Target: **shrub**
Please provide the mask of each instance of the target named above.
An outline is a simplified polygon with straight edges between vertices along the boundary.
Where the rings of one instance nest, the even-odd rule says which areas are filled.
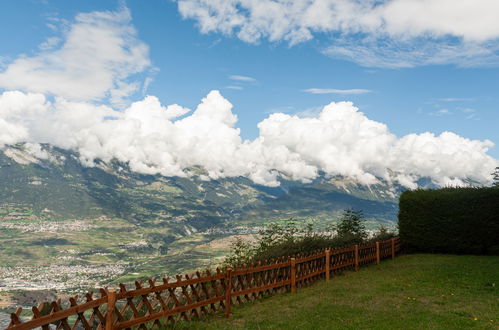
[[[493,178],[493,185],[497,187],[499,187],[499,166],[497,166],[493,172],[492,174],[491,172],[491,174]]]
[[[353,244],[359,244],[365,241],[368,235],[366,229],[365,224],[365,220],[362,211],[352,209],[348,209],[344,211],[344,212],[339,222],[335,227],[337,234],[338,238],[344,240]]]
[[[492,188],[448,188],[433,190],[424,190],[406,191],[400,196],[399,229],[401,241],[406,249],[410,251],[454,253],[467,254],[499,254],[499,190],[496,186]]]
[[[372,240],[367,240],[367,232],[364,225],[365,221],[361,211],[345,210],[337,225],[328,226],[325,232],[321,232],[317,231],[312,223],[302,224],[296,220],[290,219],[281,224],[275,223],[271,223],[259,232],[259,237],[255,244],[246,243],[238,237],[232,245],[230,253],[226,258],[224,264],[232,266],[239,266],[243,264],[249,264],[253,262],[262,261],[295,255],[299,253],[306,253],[319,250],[323,250],[327,248],[335,248],[364,243]],[[380,231],[374,236],[379,238],[386,239],[395,236],[386,229],[380,229]]]
[[[224,266],[236,266],[251,263],[254,255],[253,246],[249,243],[245,242],[241,237],[236,237],[236,239],[231,245],[230,254],[226,256],[224,262]]]
[[[374,235],[368,239],[368,242],[371,243],[379,241],[384,241],[392,238],[396,236],[397,235],[393,232],[390,232],[385,226],[381,225],[378,229],[378,231],[374,233]]]

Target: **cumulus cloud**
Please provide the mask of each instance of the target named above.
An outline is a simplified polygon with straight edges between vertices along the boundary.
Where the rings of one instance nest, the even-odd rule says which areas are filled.
[[[150,64],[147,45],[137,39],[136,32],[131,23],[130,12],[126,7],[114,12],[95,12],[79,14],[62,34],[62,38],[52,36],[39,46],[40,51],[32,56],[23,55],[5,65],[5,69],[0,74],[0,87],[9,90],[20,90],[61,96],[67,99],[83,101],[93,101],[107,99],[114,103],[121,104],[125,98],[136,91],[139,87],[138,81],[131,79],[134,75],[144,71]]]
[[[121,100],[137,90],[139,84],[131,78],[149,67],[147,46],[137,39],[135,31],[130,22],[130,12],[125,8],[115,12],[96,12],[78,15],[61,39],[49,39],[40,46],[41,52],[35,56],[19,58],[8,64],[0,76],[0,87],[10,90],[0,94],[0,148],[9,152],[8,145],[25,142],[27,151],[37,158],[50,160],[50,155],[40,147],[39,142],[77,151],[84,166],[94,166],[96,158],[107,162],[114,159],[127,163],[136,172],[169,176],[190,176],[194,167],[204,168],[203,179],[244,176],[261,185],[278,186],[280,177],[308,182],[323,174],[330,176],[341,175],[365,184],[375,184],[380,178],[414,188],[419,178],[428,177],[440,185],[461,184],[469,180],[485,184],[491,181],[490,172],[499,162],[486,153],[494,144],[490,141],[470,140],[449,132],[436,136],[430,133],[412,134],[400,138],[391,133],[386,125],[369,119],[350,102],[331,103],[319,109],[310,109],[302,116],[273,113],[257,125],[261,134],[254,140],[242,140],[232,104],[217,91],[210,92],[193,111],[176,104],[165,106],[154,96],[145,96],[142,100],[123,106]],[[227,6],[217,6],[218,2],[210,2],[210,13],[216,17],[203,23],[206,30],[223,28],[223,33],[231,33],[233,27],[241,25],[240,37],[244,39],[267,37],[272,40],[285,39],[294,42],[334,22],[325,21],[322,12],[328,9],[328,2],[272,1],[268,8],[267,2],[252,1],[233,8],[233,1],[220,1]],[[356,15],[365,3],[334,0],[335,10]],[[254,10],[260,28],[245,23],[247,12],[237,14],[241,8]],[[358,93],[366,90],[332,90],[310,89],[312,93]],[[246,76],[231,76],[237,82],[253,82],[254,78]],[[289,24],[295,27],[297,19],[311,26],[289,30]],[[374,18],[358,20],[357,25],[374,24]],[[197,2],[184,0],[178,5],[186,7],[191,6]],[[199,15],[205,15],[206,4],[200,7]],[[478,33],[465,38],[479,39]],[[282,11],[289,14],[281,21]],[[150,80],[145,80],[144,93]],[[217,19],[227,16],[221,24]],[[405,30],[399,26],[397,34]]]
[[[280,177],[308,182],[324,173],[329,176],[341,175],[365,184],[375,184],[380,178],[414,188],[419,177],[429,177],[438,185],[463,184],[467,179],[486,184],[490,182],[490,172],[499,162],[486,153],[494,144],[490,141],[469,140],[447,131],[437,136],[431,133],[412,134],[399,138],[390,132],[386,125],[369,119],[350,102],[332,103],[323,107],[318,116],[305,118],[281,113],[272,114],[258,124],[260,134],[255,140],[243,140],[236,125],[237,117],[232,111],[232,104],[217,91],[210,92],[193,112],[176,104],[164,107],[156,97],[148,96],[121,111],[109,107],[57,98],[51,103],[43,94],[9,91],[0,95],[0,147],[21,142],[28,142],[35,155],[41,152],[33,144],[46,143],[77,151],[84,166],[93,166],[95,159],[107,161],[114,159],[128,163],[133,171],[149,174],[159,173],[166,176],[190,176],[192,167],[201,167],[206,171],[205,179],[245,176],[261,185],[278,186]]]
[[[230,36],[234,35],[247,43],[256,43],[263,39],[275,42],[283,40],[288,42],[292,45],[312,39],[315,34],[321,33],[331,37],[331,43],[323,52],[329,56],[350,59],[364,66],[381,67],[406,67],[431,64],[455,64],[464,66],[499,65],[499,22],[496,18],[496,14],[499,10],[499,3],[494,0],[410,0],[297,0],[293,1],[279,0],[228,0],[222,1],[200,0],[178,0],[178,10],[184,18],[196,20],[202,33],[217,32]]]

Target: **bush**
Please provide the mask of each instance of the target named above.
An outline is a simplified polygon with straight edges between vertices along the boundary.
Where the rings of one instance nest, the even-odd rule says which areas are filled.
[[[394,232],[390,232],[387,228],[382,225],[382,226],[379,227],[377,232],[370,238],[366,241],[369,243],[373,243],[379,241],[385,241],[390,239],[394,237],[396,237],[396,235]]]
[[[299,222],[293,219],[290,219],[281,224],[275,223],[270,223],[263,229],[259,231],[259,236],[257,242],[253,245],[245,242],[238,236],[231,246],[230,254],[226,256],[224,263],[227,266],[238,266],[255,262],[290,256],[297,254],[326,248],[331,245],[331,234],[327,233],[318,233],[314,231],[314,226],[309,223],[301,227]]]
[[[254,252],[253,251],[253,246],[249,243],[245,242],[241,237],[236,237],[236,239],[231,245],[231,249],[230,254],[225,257],[224,264],[226,266],[236,266],[246,264],[250,264],[252,261]]]
[[[499,187],[491,188],[447,188],[435,190],[424,190],[406,191],[400,196],[399,227],[400,238],[405,249],[410,251],[470,254],[499,254]]]
[[[365,220],[362,211],[352,209],[348,209],[344,211],[344,212],[339,222],[335,227],[338,237],[353,244],[359,244],[365,241],[368,235],[365,226]]]
[[[233,267],[254,262],[292,256],[301,253],[307,253],[328,248],[336,248],[369,242],[376,238],[386,239],[395,236],[383,227],[372,239],[367,239],[368,235],[364,225],[365,221],[361,211],[351,210],[345,210],[337,225],[332,225],[325,229],[327,231],[318,232],[312,223],[302,224],[296,220],[290,219],[281,224],[275,223],[268,224],[264,229],[259,232],[259,237],[256,243],[252,245],[239,238],[232,244],[230,253],[225,259],[224,265]]]

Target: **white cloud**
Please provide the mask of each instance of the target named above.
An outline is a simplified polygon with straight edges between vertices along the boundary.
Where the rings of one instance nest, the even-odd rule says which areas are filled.
[[[232,85],[224,87],[228,89],[239,90],[243,90],[243,87],[241,86],[235,86]]]
[[[496,14],[499,10],[499,3],[495,0],[390,0],[297,0],[293,1],[281,0],[225,0],[221,1],[201,0],[178,0],[178,9],[183,17],[196,20],[202,33],[218,32],[228,36],[236,36],[245,42],[256,43],[263,39],[275,42],[283,40],[288,42],[292,45],[312,39],[316,33],[332,36],[331,44],[323,52],[333,57],[346,58],[365,66],[376,67],[408,67],[417,65],[440,64],[456,64],[462,66],[499,65],[498,55],[499,21]]]
[[[476,113],[471,113],[464,118],[467,120],[479,120],[479,118]]]
[[[146,94],[150,84],[152,83],[153,79],[152,77],[146,77],[144,80],[142,87],[142,95],[144,95]]]
[[[303,91],[308,93],[315,94],[339,94],[343,95],[356,94],[362,94],[369,93],[373,92],[371,90],[363,89],[330,89],[314,88],[310,88]]]
[[[9,90],[21,90],[55,95],[74,100],[102,100],[107,98],[114,103],[122,103],[123,99],[137,90],[139,86],[138,82],[130,79],[134,75],[144,71],[150,64],[147,45],[137,39],[135,30],[131,24],[131,17],[128,9],[123,8],[116,12],[95,12],[80,14],[76,16],[74,23],[69,24],[62,37],[50,37],[40,45],[40,52],[33,56],[20,56],[15,60],[7,65],[4,71],[0,73],[0,87]]]
[[[391,133],[386,125],[369,119],[349,102],[332,103],[319,109],[309,109],[297,115],[273,113],[257,125],[261,134],[255,140],[243,140],[230,102],[217,91],[211,91],[193,111],[178,105],[163,106],[156,96],[146,96],[142,100],[121,108],[121,100],[140,88],[141,84],[130,78],[149,67],[147,46],[137,39],[127,8],[116,12],[97,12],[77,15],[75,23],[69,24],[62,40],[47,41],[42,52],[33,57],[21,57],[10,63],[0,75],[0,86],[11,91],[0,93],[0,147],[27,141],[27,149],[35,157],[48,157],[37,144],[44,143],[77,151],[83,164],[92,167],[96,158],[106,161],[113,159],[128,163],[133,171],[150,174],[159,173],[166,176],[188,176],[192,167],[199,166],[206,170],[207,178],[245,176],[259,184],[277,187],[280,175],[291,180],[311,181],[323,172],[330,176],[341,175],[353,178],[364,184],[374,183],[379,178],[395,181],[412,188],[418,178],[428,177],[438,184],[457,184],[469,179],[482,183],[491,183],[490,172],[499,162],[486,153],[494,144],[489,141],[469,140],[449,132],[436,136],[430,133],[412,134],[399,138]],[[260,22],[262,30],[253,31],[250,25],[246,26],[242,38],[258,35],[274,40],[285,38],[291,42],[307,37],[307,30],[299,29],[289,34],[285,25],[294,22],[305,11],[309,15],[304,18],[314,31],[329,23],[322,14],[326,2],[314,2],[311,8],[303,2],[271,2],[270,8],[258,5],[258,1],[250,4],[259,16],[276,18],[269,27],[264,21]],[[359,9],[349,1],[336,3],[339,11]],[[352,93],[367,90],[331,90],[311,89],[310,92]],[[235,75],[230,78],[241,83],[255,81],[253,77]],[[230,2],[221,1],[227,5],[216,9],[232,15]],[[113,101],[120,106],[98,105],[98,100]],[[284,21],[279,21],[282,9],[290,14]],[[277,32],[266,36],[265,28],[278,28]],[[224,22],[229,26],[241,18],[233,17]],[[145,80],[142,86],[144,93],[150,80]],[[46,95],[56,96],[52,102]],[[370,20],[358,21],[362,25]]]
[[[58,37],[49,37],[46,41],[39,45],[39,49],[43,51],[47,51],[52,49],[58,45],[61,41],[62,40]]]
[[[396,0],[387,2],[380,8],[382,17],[390,34],[395,35],[400,34],[406,36],[420,36],[426,34],[437,36],[453,35],[471,41],[484,41],[493,39],[499,37],[499,23],[496,18],[496,14],[499,10],[499,4],[494,0],[461,0],[458,2],[451,0]]]
[[[256,82],[256,79],[252,77],[240,75],[231,75],[230,74],[229,79],[237,81],[246,82]]]
[[[417,66],[452,64],[463,67],[499,66],[499,45],[497,41],[484,43],[468,42],[457,40],[422,38],[407,38],[401,39],[381,37],[374,37],[369,35],[354,40],[344,37],[336,39],[333,44],[323,50],[324,54],[331,57],[353,61],[364,67],[395,68],[407,68]]]
[[[470,108],[457,108],[460,109],[463,114],[466,114],[465,119],[468,120],[480,120],[480,118],[478,114],[476,109]]]
[[[224,177],[245,176],[257,183],[272,186],[279,185],[279,176],[306,182],[316,178],[321,171],[329,175],[344,175],[365,184],[375,183],[380,178],[397,182],[409,187],[415,187],[417,178],[428,177],[438,184],[461,184],[467,179],[490,184],[490,172],[499,162],[486,153],[494,144],[489,141],[470,140],[449,132],[436,136],[432,133],[412,134],[399,138],[390,132],[386,125],[369,119],[349,102],[332,103],[322,108],[317,115],[307,118],[275,112],[258,124],[260,135],[254,140],[241,140],[239,129],[235,127],[238,118],[232,112],[232,104],[217,91],[210,92],[193,112],[178,105],[162,106],[156,97],[148,96],[121,111],[89,103],[70,101],[60,98],[51,103],[41,94],[12,91],[0,94],[0,146],[22,142],[32,143],[30,150],[39,151],[33,144],[44,143],[78,151],[83,165],[92,166],[96,157],[105,161],[116,159],[129,163],[132,170],[150,174],[158,173],[168,176],[188,176],[193,165],[206,169],[208,178],[214,179]]]
[[[450,115],[454,113],[447,109],[440,109],[438,110],[429,114],[432,116],[441,116]]]
[[[318,107],[313,107],[307,108],[293,113],[295,115],[301,118],[311,118],[318,117],[322,111],[323,107],[321,106],[316,106]],[[282,112],[286,112],[284,111],[279,111]]]
[[[459,98],[453,97],[451,98],[442,98],[438,99],[439,101],[446,102],[469,102],[475,100],[472,98]]]

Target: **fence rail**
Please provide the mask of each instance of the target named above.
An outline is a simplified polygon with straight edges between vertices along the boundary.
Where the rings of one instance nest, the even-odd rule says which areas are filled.
[[[45,302],[33,307],[31,320],[23,321],[21,317],[22,308],[11,314],[11,321],[7,330],[30,329],[41,327],[45,330],[50,328],[63,329],[137,329],[161,328],[182,320],[190,321],[194,317],[223,311],[226,316],[230,315],[232,305],[242,304],[278,292],[293,292],[322,278],[329,280],[330,276],[347,269],[358,271],[359,267],[374,263],[386,258],[394,258],[400,250],[400,238],[394,238],[389,240],[337,249],[330,249],[257,263],[236,268],[217,269],[213,272],[209,270],[188,275],[177,275],[174,282],[168,277],[162,279],[162,284],[156,279],[150,279],[146,283],[137,281],[133,290],[120,283],[118,291],[107,288],[99,289],[100,297],[94,299],[92,291],[81,297],[75,296],[69,299],[69,303],[63,304],[60,299],[51,303]]]

